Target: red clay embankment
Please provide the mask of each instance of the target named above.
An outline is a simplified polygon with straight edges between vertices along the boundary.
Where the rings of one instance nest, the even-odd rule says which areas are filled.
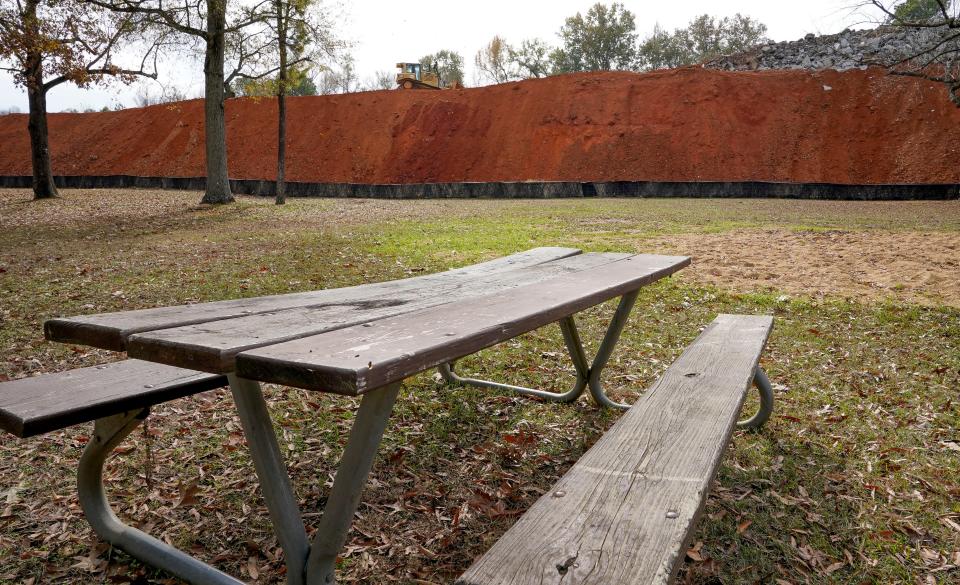
[[[960,183],[960,109],[949,102],[942,84],[885,74],[882,70],[727,72],[688,68],[642,74],[613,72],[569,75],[476,89],[435,91],[384,91],[289,99],[288,164],[289,181],[335,183],[401,183],[531,181],[758,181],[855,184],[906,183]],[[200,177],[204,175],[203,103],[195,100],[116,112],[50,115],[50,133],[55,175],[131,175],[157,177]],[[275,170],[276,105],[272,99],[233,99],[226,104],[230,175],[239,179],[273,179]],[[26,115],[0,116],[0,176],[31,175]]]

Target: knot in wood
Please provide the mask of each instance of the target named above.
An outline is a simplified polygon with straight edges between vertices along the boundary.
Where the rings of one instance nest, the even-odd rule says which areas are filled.
[[[560,575],[565,575],[568,571],[571,566],[576,566],[575,562],[578,556],[572,556],[567,559],[564,563],[555,565]]]

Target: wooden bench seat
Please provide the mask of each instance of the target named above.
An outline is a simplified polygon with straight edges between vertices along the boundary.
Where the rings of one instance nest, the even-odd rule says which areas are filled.
[[[131,359],[107,364],[0,383],[0,428],[19,437],[33,436],[125,412],[150,406],[227,385],[226,376],[209,374],[143,361]]]
[[[457,581],[457,585],[615,585],[668,584],[676,575],[755,372],[772,325],[772,317],[720,315],[622,418]]]

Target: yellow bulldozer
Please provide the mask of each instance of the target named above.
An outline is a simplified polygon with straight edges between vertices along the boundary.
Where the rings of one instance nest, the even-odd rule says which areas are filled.
[[[439,74],[435,69],[428,66],[424,66],[419,63],[399,63],[396,65],[400,72],[396,76],[398,88],[403,89],[441,89],[441,80]]]

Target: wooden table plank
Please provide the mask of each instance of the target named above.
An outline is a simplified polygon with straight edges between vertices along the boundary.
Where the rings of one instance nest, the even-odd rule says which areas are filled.
[[[434,280],[427,286],[394,290],[375,297],[296,308],[212,322],[173,328],[132,335],[128,338],[127,349],[130,356],[157,362],[214,373],[233,372],[235,355],[242,351],[304,337],[460,300],[483,296],[621,260],[630,254],[607,253],[603,254],[581,254],[545,263],[477,276],[468,280],[458,279]]]
[[[711,483],[714,478],[770,330],[771,316],[720,315],[623,417],[479,560],[455,584],[460,585],[669,585],[679,569]]]
[[[44,330],[47,340],[87,345],[117,351],[125,351],[127,338],[134,333],[240,317],[298,307],[345,302],[359,302],[452,281],[467,281],[477,277],[534,265],[579,254],[577,248],[543,247],[482,263],[443,272],[406,279],[341,288],[185,305],[46,320]]]
[[[237,356],[236,366],[239,376],[303,388],[353,395],[377,388],[437,365],[469,354],[558,320],[669,275],[689,264],[689,257],[636,255],[597,267],[479,298],[451,303],[429,309],[244,352]]]

